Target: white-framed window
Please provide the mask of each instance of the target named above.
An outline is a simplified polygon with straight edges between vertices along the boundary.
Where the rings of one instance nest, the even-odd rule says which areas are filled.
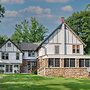
[[[72,53],[80,53],[80,45],[72,45]]]
[[[16,60],[19,60],[20,56],[20,55],[17,51],[16,56]]]
[[[35,57],[35,51],[28,51],[28,57]]]
[[[7,43],[7,46],[10,47],[11,47],[11,43]]]
[[[0,67],[4,67],[4,64],[0,64]]]
[[[14,67],[18,68],[20,66],[18,65],[14,65]]]
[[[9,54],[5,52],[2,52],[2,59],[4,60],[8,60],[9,58]]]
[[[90,67],[90,59],[79,59],[79,67]]]
[[[48,61],[48,67],[60,67],[60,58],[49,58]]]
[[[75,58],[65,58],[64,61],[64,67],[75,67]]]

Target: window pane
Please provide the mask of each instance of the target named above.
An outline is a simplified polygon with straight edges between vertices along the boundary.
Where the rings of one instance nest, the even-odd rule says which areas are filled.
[[[11,43],[7,43],[9,44],[6,46],[11,47]]]
[[[77,53],[80,53],[80,49],[77,49]]]
[[[59,46],[55,46],[55,54],[59,54]]]
[[[53,58],[49,58],[48,61],[48,67],[54,67],[54,59]]]
[[[13,66],[18,68],[19,66],[20,65],[15,65]]]
[[[4,65],[2,64],[0,64],[0,67],[4,67]]]
[[[70,60],[70,67],[75,67],[75,60],[76,59],[72,58]]]
[[[2,55],[2,59],[7,60],[9,59],[9,54],[8,53],[4,53],[3,51]]]
[[[89,59],[86,59],[85,62],[85,67],[89,67]]]
[[[60,67],[60,58],[55,58],[55,67]]]
[[[64,67],[69,67],[69,59],[67,58],[65,59],[64,60]]]
[[[75,49],[73,49],[73,53],[75,53]]]
[[[79,59],[79,67],[84,67],[84,59]]]
[[[34,51],[30,52],[32,53],[32,57],[36,56],[35,55],[35,52]]]
[[[31,56],[31,52],[29,50],[28,55],[29,56]]]
[[[77,45],[77,49],[81,48],[79,47],[81,46]]]
[[[16,60],[19,60],[19,53],[16,53]]]

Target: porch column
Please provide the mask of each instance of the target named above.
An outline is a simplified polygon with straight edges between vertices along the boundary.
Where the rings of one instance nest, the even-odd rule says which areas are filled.
[[[79,68],[79,59],[75,59],[75,67],[78,68]]]
[[[44,67],[48,67],[48,59],[44,59]]]
[[[12,73],[14,73],[14,64],[12,64]]]
[[[64,58],[61,58],[60,63],[62,69],[64,66]]]

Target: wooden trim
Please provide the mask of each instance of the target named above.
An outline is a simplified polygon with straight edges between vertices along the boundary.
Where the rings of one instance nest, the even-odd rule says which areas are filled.
[[[73,34],[73,36],[74,34],[76,38],[85,46],[87,45],[82,41],[82,40],[71,28],[65,23],[67,27]]]

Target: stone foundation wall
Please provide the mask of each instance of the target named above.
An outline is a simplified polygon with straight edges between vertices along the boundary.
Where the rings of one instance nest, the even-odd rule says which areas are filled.
[[[75,62],[75,67],[64,67],[64,59],[60,59],[61,64],[60,65],[62,66],[58,67],[48,67],[48,59],[39,59],[38,62],[39,66],[38,64],[38,71],[37,69],[38,75],[47,76],[61,76],[71,78],[69,77],[78,78],[87,78],[89,74],[86,67],[85,68],[83,67],[79,67],[79,61],[77,58]]]
[[[71,78],[69,77],[78,78],[80,77],[81,78],[87,78],[89,74],[87,71],[87,68],[45,68],[45,75],[48,76],[61,76]]]

